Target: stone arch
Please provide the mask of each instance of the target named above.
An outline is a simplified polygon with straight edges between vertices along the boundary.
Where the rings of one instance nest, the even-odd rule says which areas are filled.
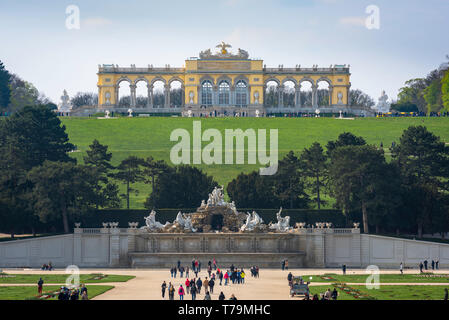
[[[153,78],[150,83],[150,86],[153,86],[155,82],[160,81],[164,83],[165,86],[167,83],[167,82],[163,77],[159,76],[158,76],[154,78]]]
[[[133,96],[133,89],[134,84],[132,80],[126,76],[122,76],[116,81],[115,88],[115,97],[116,105],[120,107],[133,107],[133,101],[134,103]],[[129,96],[126,96],[120,97],[121,85],[122,82],[127,82],[129,86]]]
[[[298,85],[298,81],[296,79],[289,77],[287,77],[283,79],[281,83],[283,85],[285,85],[285,83],[290,81],[294,83],[295,86]]]
[[[180,77],[176,76],[173,77],[168,80],[168,85],[170,85],[173,83],[171,82],[178,81],[180,82],[182,86],[184,86],[184,82]]]
[[[332,105],[332,95],[333,87],[332,82],[329,78],[325,77],[320,77],[316,82],[316,88],[317,92],[316,97],[316,102],[317,106],[328,106]],[[327,88],[323,88],[321,85],[323,82],[327,84]]]
[[[315,85],[315,81],[312,78],[308,77],[304,77],[302,78],[298,81],[299,86],[300,85],[304,82],[310,82],[313,87]]]
[[[272,82],[270,81],[276,82],[279,87],[281,85],[281,81],[277,78],[275,77],[271,77],[267,79],[264,82],[264,86],[267,86],[268,82]]]
[[[316,85],[314,80],[308,77],[302,77],[298,82],[298,107],[311,107],[314,105],[316,93]],[[310,85],[310,89],[308,88],[306,89],[304,88],[309,86],[304,86],[304,82]]]
[[[234,86],[240,81],[244,81],[248,87],[248,89],[250,85],[249,84],[249,80],[246,76],[240,75],[236,77],[235,76],[233,84]]]
[[[201,86],[203,83],[203,82],[207,80],[211,82],[213,86],[216,84],[216,83],[213,77],[212,77],[208,75],[204,75],[204,76],[200,78],[199,84],[200,88]]]
[[[139,77],[135,79],[133,84],[136,85],[137,85],[137,83],[142,81],[146,83],[148,85],[150,84],[148,79],[144,77]]]

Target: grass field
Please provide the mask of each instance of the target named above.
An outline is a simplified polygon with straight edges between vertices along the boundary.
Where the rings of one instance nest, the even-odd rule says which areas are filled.
[[[37,286],[5,286],[0,288],[0,300],[23,300],[36,299],[38,294],[37,290]],[[91,299],[115,287],[113,286],[91,285],[92,286],[87,286],[89,299]],[[43,293],[52,293],[57,291],[61,288],[58,286],[43,286]],[[49,298],[48,300],[57,300],[57,296],[53,298]]]
[[[4,274],[0,274],[0,284],[26,284],[37,283],[42,276],[44,283],[55,284],[65,284],[68,275],[64,274],[53,274],[49,273],[45,274],[6,274],[2,273]],[[125,282],[129,280],[134,278],[134,276],[114,275],[92,274],[80,274],[80,283],[95,283],[118,282]]]
[[[202,131],[211,128],[219,129],[224,137],[224,129],[278,129],[279,153],[279,159],[291,150],[299,152],[316,141],[324,145],[330,140],[336,139],[339,134],[346,131],[364,137],[368,143],[378,145],[382,142],[386,151],[393,141],[398,142],[403,130],[412,125],[424,125],[444,141],[449,143],[449,118],[358,118],[354,120],[344,120],[328,118],[212,118],[201,120]],[[112,161],[115,165],[130,155],[142,157],[152,156],[157,159],[164,159],[170,164],[170,150],[177,142],[170,142],[170,135],[173,130],[179,128],[187,129],[192,134],[192,122],[200,119],[173,117],[154,117],[150,118],[127,118],[107,119],[85,118],[60,118],[66,126],[70,141],[78,146],[78,152],[72,153],[75,158],[81,161],[88,146],[95,139],[108,146],[113,155]],[[225,185],[241,172],[248,172],[259,169],[260,165],[249,165],[225,164],[221,165],[197,165],[203,170],[214,177],[218,183]],[[131,195],[131,208],[143,208],[143,204],[151,189],[150,185],[136,184],[136,188],[140,190],[140,195]],[[204,147],[209,142],[202,142]]]
[[[432,274],[428,273],[418,274],[402,274],[404,275],[399,274],[381,274],[379,282],[384,283],[449,283],[449,274]],[[353,275],[349,274],[345,275],[330,274],[326,274],[321,276],[304,276],[305,281],[318,282],[334,282],[334,281],[350,283],[365,283],[368,275]]]
[[[381,285],[379,289],[368,289],[364,286],[350,286],[348,292],[341,289],[336,289],[339,294],[337,300],[361,300],[365,299],[388,300],[443,300],[444,296],[444,288],[448,287],[438,285],[434,286],[414,285]],[[324,293],[329,288],[333,290],[334,286],[310,286],[310,295]],[[352,289],[358,290],[353,292]]]

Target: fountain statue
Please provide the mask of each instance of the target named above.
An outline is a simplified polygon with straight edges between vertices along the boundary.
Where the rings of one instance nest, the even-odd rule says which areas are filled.
[[[254,211],[251,213],[247,212],[247,216],[245,224],[241,226],[240,231],[254,231],[255,228],[260,227],[261,227],[263,223],[263,219]]]
[[[149,216],[144,218],[145,220],[146,226],[145,226],[140,229],[144,229],[150,231],[158,230],[162,229],[168,225],[168,222],[164,225],[159,222],[155,220],[156,212],[153,210],[152,210]]]
[[[290,218],[289,216],[283,217],[281,216],[282,208],[282,206],[276,215],[278,222],[276,223],[270,223],[269,228],[269,229],[274,230],[281,232],[286,232],[290,230],[291,230],[290,223]]]

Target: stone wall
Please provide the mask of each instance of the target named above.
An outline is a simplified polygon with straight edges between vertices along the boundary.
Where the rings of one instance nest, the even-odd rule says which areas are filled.
[[[180,260],[184,263],[189,263],[195,256],[206,263],[214,258],[226,264],[234,263],[244,267],[254,264],[264,267],[278,267],[283,259],[288,259],[291,268],[306,267],[340,267],[343,263],[350,267],[358,268],[374,265],[384,268],[397,268],[402,261],[405,268],[416,268],[419,262],[425,260],[439,259],[441,268],[449,268],[449,244],[444,244],[371,235],[360,234],[360,229],[300,229],[293,233],[218,233],[170,234],[148,233],[136,228],[121,229],[117,228],[75,228],[74,234],[10,241],[0,243],[0,268],[13,267],[39,267],[50,260],[55,267],[62,268],[72,264],[82,267],[168,267]]]

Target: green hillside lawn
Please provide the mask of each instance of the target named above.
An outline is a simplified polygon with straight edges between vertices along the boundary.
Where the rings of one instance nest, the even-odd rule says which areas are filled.
[[[201,119],[202,131],[209,128],[219,129],[222,133],[224,142],[224,129],[231,129],[278,129],[279,139],[279,159],[291,150],[297,152],[317,141],[324,145],[330,140],[336,139],[340,133],[348,131],[365,138],[368,143],[378,145],[382,142],[386,151],[393,141],[397,141],[404,130],[411,125],[425,125],[431,131],[440,136],[443,141],[449,141],[449,118],[360,118],[353,120],[344,120],[328,118],[211,118]],[[192,122],[200,119],[196,118],[166,117],[152,117],[148,118],[127,118],[107,119],[85,118],[60,118],[66,126],[71,142],[78,146],[78,151],[73,153],[74,157],[81,161],[89,144],[95,139],[108,146],[113,155],[113,164],[117,164],[122,160],[130,155],[142,157],[152,156],[157,159],[164,159],[170,164],[170,150],[177,142],[170,142],[170,135],[173,130],[179,128],[187,129],[192,134]],[[214,177],[218,183],[225,185],[241,172],[250,172],[258,169],[261,165],[226,165],[197,165],[203,170]],[[140,190],[139,196],[131,195],[131,208],[143,208],[143,204],[151,189],[150,185],[137,184],[136,188]],[[203,147],[208,144],[203,142]]]

